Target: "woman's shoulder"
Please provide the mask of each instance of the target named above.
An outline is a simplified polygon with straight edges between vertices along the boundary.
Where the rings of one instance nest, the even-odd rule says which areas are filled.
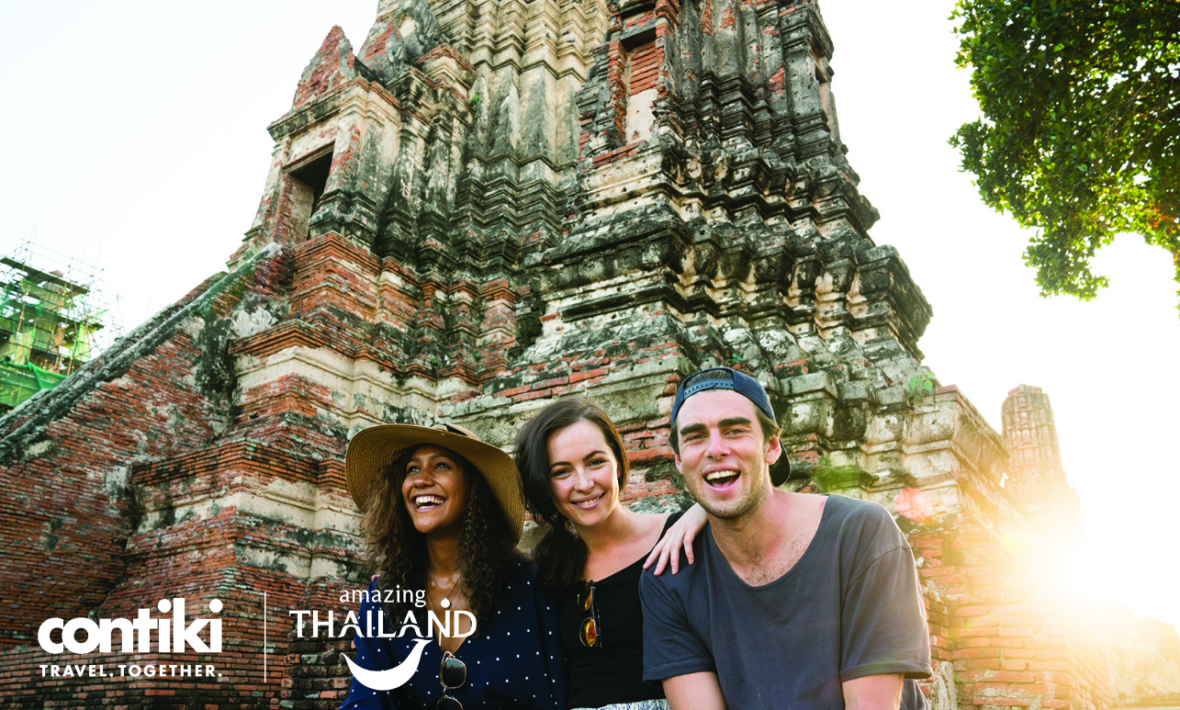
[[[377,596],[381,587],[379,574],[373,574],[364,592],[360,594],[362,605],[374,597]]]
[[[550,591],[534,578],[531,564],[525,557],[513,558],[513,569],[504,578],[504,585],[499,595],[498,600],[487,620],[487,631],[493,635],[497,635],[510,630],[511,636],[516,637],[518,629],[536,629],[536,620],[551,612],[555,614],[555,600]]]
[[[526,599],[542,613],[549,609],[553,608],[556,598],[555,592],[545,585],[538,576],[534,563],[526,557],[518,554],[513,556],[515,568],[508,578],[508,583],[504,592],[506,600],[516,600],[518,604],[523,603]]]
[[[537,583],[534,577],[532,562],[520,552],[514,552],[510,557],[504,577],[505,581],[504,592],[506,596],[519,596],[525,594],[531,594],[531,588]]]
[[[510,558],[510,575],[514,577],[523,575],[531,578],[531,572],[532,562],[527,556],[518,550],[514,550]]]
[[[668,511],[666,512],[653,512],[640,514],[638,517],[641,526],[640,531],[640,537],[647,537],[658,534],[660,538],[683,516],[683,512],[677,511]]]
[[[681,514],[677,513],[661,511],[643,512],[631,511],[631,534],[622,539],[615,541],[623,545],[630,545],[655,535],[662,536]]]

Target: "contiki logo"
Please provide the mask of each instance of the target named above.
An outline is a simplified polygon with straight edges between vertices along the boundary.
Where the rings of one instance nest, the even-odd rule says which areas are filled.
[[[200,653],[220,653],[222,649],[222,621],[218,619],[198,618],[188,624],[185,598],[161,599],[156,606],[159,612],[172,614],[171,618],[153,618],[151,608],[140,608],[135,619],[91,619],[84,616],[66,621],[59,617],[49,618],[38,629],[38,641],[42,649],[51,654],[85,654],[97,651],[108,653],[113,651],[115,631],[119,633],[119,653],[181,653],[189,650]],[[215,675],[213,665],[172,664],[132,665],[117,665],[117,670],[109,675],[197,677]],[[41,665],[42,677],[108,676],[104,665]],[[209,611],[217,615],[224,606],[219,599],[212,599],[208,605]],[[200,635],[208,627],[208,644]],[[55,640],[56,632],[60,632],[60,641]]]

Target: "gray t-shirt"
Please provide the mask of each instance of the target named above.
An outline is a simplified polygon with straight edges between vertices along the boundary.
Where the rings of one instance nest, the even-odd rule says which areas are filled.
[[[653,681],[696,672],[715,671],[728,709],[753,710],[760,708],[845,708],[841,682],[870,675],[898,673],[906,674],[901,708],[916,710],[927,706],[915,680],[931,676],[928,630],[913,557],[905,538],[888,512],[879,505],[835,495],[828,497],[815,537],[795,566],[778,579],[757,588],[746,584],[736,575],[715,544],[710,526],[694,545],[696,564],[682,565],[679,574],[654,577],[649,569],[640,580],[644,619],[644,680]]]

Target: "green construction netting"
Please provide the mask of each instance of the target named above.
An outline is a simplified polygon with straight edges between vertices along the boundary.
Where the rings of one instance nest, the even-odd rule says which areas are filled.
[[[8,362],[0,362],[0,405],[14,407],[27,399],[40,390],[51,389],[64,379],[67,375],[50,372],[31,363],[15,364]]]

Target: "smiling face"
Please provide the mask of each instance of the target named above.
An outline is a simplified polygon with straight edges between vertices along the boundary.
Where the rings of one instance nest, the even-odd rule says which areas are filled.
[[[676,466],[684,476],[688,490],[710,516],[725,520],[734,520],[754,509],[766,498],[770,490],[769,466],[781,456],[781,445],[777,436],[766,442],[757,417],[755,406],[749,399],[731,390],[715,389],[698,393],[684,401],[675,423],[679,438],[679,453],[675,459]]]
[[[548,442],[548,453],[550,481],[550,496],[559,513],[579,527],[591,527],[604,521],[619,506],[619,464],[601,429],[594,423],[584,419],[552,434]]]
[[[426,536],[456,534],[461,532],[463,518],[468,506],[469,491],[463,459],[448,449],[432,445],[423,445],[415,449],[406,465],[406,475],[401,485],[401,492],[412,522],[418,531]]]

